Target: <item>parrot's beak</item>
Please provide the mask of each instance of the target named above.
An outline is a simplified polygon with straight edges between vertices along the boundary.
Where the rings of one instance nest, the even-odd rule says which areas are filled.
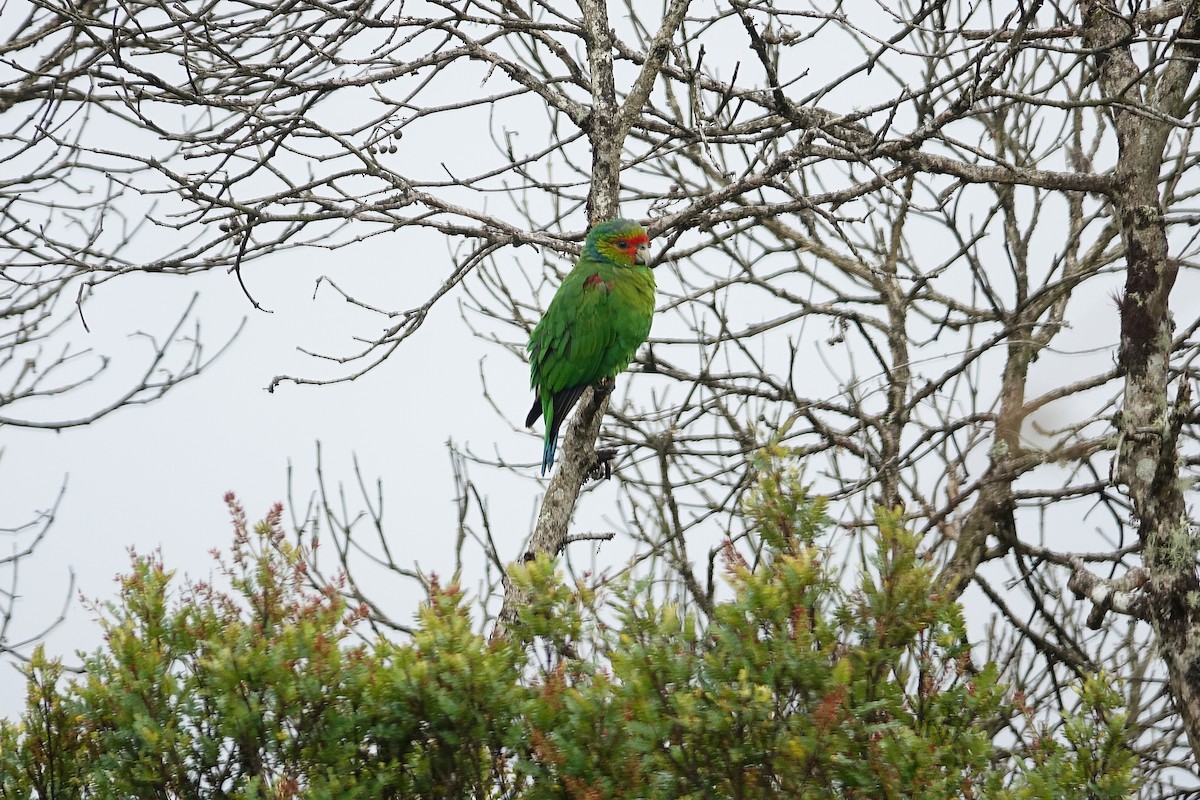
[[[648,265],[650,258],[650,251],[648,243],[643,243],[638,247],[634,262],[641,265]]]

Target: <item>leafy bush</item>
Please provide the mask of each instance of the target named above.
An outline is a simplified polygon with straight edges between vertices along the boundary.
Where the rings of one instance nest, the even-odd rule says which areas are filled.
[[[1133,763],[1116,694],[1099,678],[1079,687],[1081,715],[1024,743],[1006,721],[1033,712],[1008,698],[992,666],[973,667],[959,606],[939,595],[913,536],[889,513],[879,514],[874,545],[851,591],[834,578],[818,541],[828,527],[822,500],[807,498],[793,469],[764,459],[758,484],[743,510],[760,546],[752,564],[730,543],[724,555],[731,595],[709,618],[657,601],[650,585],[631,582],[606,588],[567,585],[546,559],[512,568],[513,577],[535,596],[505,641],[490,641],[478,631],[458,586],[433,587],[412,640],[401,643],[357,636],[364,614],[335,593],[308,589],[302,552],[284,539],[278,507],[252,529],[231,497],[236,543],[221,569],[229,590],[180,581],[155,557],[137,557],[115,600],[103,608],[104,647],[86,659],[84,678],[66,679],[59,664],[38,653],[28,671],[28,703],[20,720],[0,722],[0,798],[527,798],[974,798],[1127,797],[1133,790]]]

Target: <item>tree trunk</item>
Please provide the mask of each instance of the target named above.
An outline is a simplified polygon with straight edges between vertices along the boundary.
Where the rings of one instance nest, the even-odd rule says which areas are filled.
[[[1150,617],[1169,676],[1171,690],[1194,752],[1200,757],[1200,585],[1196,573],[1197,541],[1187,515],[1178,472],[1178,435],[1189,410],[1190,393],[1183,383],[1173,404],[1169,398],[1170,359],[1175,329],[1168,302],[1178,269],[1169,256],[1165,220],[1158,190],[1165,145],[1175,127],[1166,118],[1178,116],[1195,71],[1196,38],[1200,33],[1195,3],[1185,14],[1173,44],[1174,56],[1157,74],[1141,72],[1124,40],[1134,32],[1130,23],[1096,0],[1084,4],[1085,43],[1094,50],[1103,93],[1110,99],[1119,152],[1112,202],[1120,224],[1126,263],[1126,281],[1120,300],[1121,324],[1119,364],[1124,377],[1123,406],[1116,423],[1120,440],[1114,472],[1115,480],[1126,488],[1136,517],[1144,562],[1151,575],[1145,587]]]

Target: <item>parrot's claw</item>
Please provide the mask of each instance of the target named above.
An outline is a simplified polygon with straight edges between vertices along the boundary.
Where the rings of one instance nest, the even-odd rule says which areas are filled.
[[[612,477],[612,459],[617,457],[617,447],[602,447],[596,453],[595,461],[593,461],[587,472],[583,474],[583,479],[580,483],[581,487],[589,481],[606,481]]]
[[[583,477],[581,485],[585,484],[590,481],[609,480],[612,475],[612,460],[617,456],[617,450],[613,448],[601,448],[595,452],[595,459]]]

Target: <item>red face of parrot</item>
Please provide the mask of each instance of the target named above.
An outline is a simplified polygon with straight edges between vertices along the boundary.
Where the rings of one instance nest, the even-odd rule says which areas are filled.
[[[629,235],[615,235],[605,243],[614,251],[611,257],[618,261],[629,265],[638,264],[644,265],[648,263],[649,253],[649,238],[645,232],[637,232]]]

